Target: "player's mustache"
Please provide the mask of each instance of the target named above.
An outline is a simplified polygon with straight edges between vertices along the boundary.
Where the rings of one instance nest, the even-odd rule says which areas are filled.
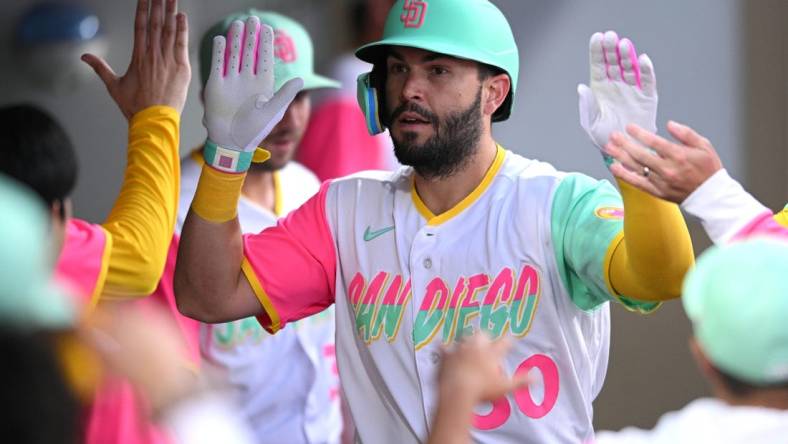
[[[438,120],[436,115],[433,113],[414,102],[405,102],[398,107],[392,112],[391,116],[390,121],[394,121],[405,112],[412,112],[417,114],[425,120],[436,126]]]

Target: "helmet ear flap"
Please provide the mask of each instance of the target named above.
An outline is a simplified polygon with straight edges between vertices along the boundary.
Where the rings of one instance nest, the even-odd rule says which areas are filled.
[[[385,101],[382,87],[385,82],[382,78],[381,68],[376,64],[371,72],[360,75],[357,80],[357,99],[365,118],[368,132],[372,135],[376,135],[385,131],[386,127],[386,122],[382,117],[384,112],[383,108]]]
[[[370,78],[372,73],[364,73],[357,78],[357,100],[365,118],[367,129],[370,135],[376,135],[382,133],[385,129],[382,124],[379,117],[379,105],[377,89],[372,84]]]

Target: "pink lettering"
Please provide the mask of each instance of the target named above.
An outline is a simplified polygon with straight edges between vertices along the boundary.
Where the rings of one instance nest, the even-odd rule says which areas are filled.
[[[557,400],[560,386],[559,376],[557,366],[551,358],[541,353],[530,357],[521,363],[515,371],[515,375],[527,374],[532,368],[537,368],[541,371],[544,383],[544,399],[540,405],[536,405],[532,398],[528,387],[519,390],[514,393],[515,402],[520,410],[527,416],[534,419],[538,419],[543,417],[552,410]],[[485,415],[474,414],[473,421],[473,426],[480,430],[490,430],[501,426],[508,421],[511,415],[511,405],[505,395],[493,403],[492,411]]]
[[[507,421],[511,414],[511,407],[506,397],[503,397],[492,403],[492,409],[487,415],[482,415],[474,414],[472,425],[477,429],[482,430],[489,430],[497,428],[503,425]]]
[[[472,319],[479,315],[480,307],[480,303],[477,298],[477,293],[489,285],[489,277],[485,274],[477,274],[468,278],[468,290],[462,301],[457,322],[458,327],[455,339],[459,339],[462,337],[471,335],[473,332],[473,327],[469,324]]]
[[[534,367],[538,368],[542,375],[544,386],[544,398],[540,405],[535,404],[532,398],[528,386],[514,393],[515,401],[522,412],[531,418],[538,419],[543,417],[552,410],[557,400],[560,380],[557,366],[554,361],[545,355],[539,354],[532,356],[520,364],[514,375],[526,374]]]
[[[358,307],[366,285],[363,275],[360,272],[355,274],[350,283],[348,289],[349,300],[358,312]]]
[[[513,300],[511,304],[510,315],[510,329],[513,335],[518,337],[522,337],[526,335],[530,329],[533,318],[535,314],[540,292],[540,281],[538,271],[530,265],[525,265],[521,271],[516,292]]]
[[[477,291],[481,290],[489,285],[489,276],[482,273],[471,276],[468,280],[468,296],[464,300],[462,306],[464,308],[479,308],[480,304],[478,300],[476,300],[474,296]]]
[[[401,293],[399,291],[401,286],[402,280],[402,275],[396,275],[393,280],[385,294],[383,301],[383,304],[388,305],[396,305],[397,295]]]
[[[503,302],[512,300],[512,293],[514,289],[514,272],[511,268],[505,267],[495,278],[484,298],[482,303],[480,323],[480,329],[489,332],[492,337],[496,338],[502,335],[509,321],[509,311],[507,306],[498,308]]]
[[[449,292],[448,288],[443,280],[439,278],[434,278],[427,287],[425,298],[414,322],[413,333],[413,337],[416,351],[430,342],[439,329],[444,320],[444,316],[443,309],[445,308]]]
[[[443,329],[443,337],[442,339],[444,343],[450,343],[455,333],[457,315],[457,308],[463,295],[464,295],[467,288],[467,278],[460,276],[455,285],[449,304]]]
[[[404,306],[410,296],[410,281],[408,281],[402,289],[402,277],[398,274],[389,286],[383,300],[383,304],[379,306],[373,324],[371,341],[378,340],[384,331],[389,342],[391,342],[396,338],[404,310]]]
[[[388,273],[381,271],[376,274],[365,295],[363,304],[374,304],[376,303],[384,283],[388,279],[389,275]]]

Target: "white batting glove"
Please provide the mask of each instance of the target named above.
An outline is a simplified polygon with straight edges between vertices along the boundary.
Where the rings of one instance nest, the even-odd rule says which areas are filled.
[[[262,25],[257,17],[250,17],[246,22],[236,21],[231,24],[227,39],[221,35],[214,38],[211,71],[204,91],[205,111],[203,122],[209,135],[203,152],[207,164],[219,170],[227,172],[243,172],[248,169],[258,146],[282,118],[291,102],[303,86],[303,79],[295,78],[286,83],[274,94],[274,69],[273,31],[270,26]],[[228,40],[231,46],[226,48]]]
[[[627,124],[633,123],[655,133],[658,98],[653,64],[646,54],[642,54],[638,57],[633,43],[626,38],[620,39],[614,31],[592,34],[589,45],[590,61],[590,88],[583,84],[578,85],[580,124],[600,151],[607,144],[611,134],[616,131],[624,133]],[[613,159],[603,153],[606,163],[609,167]]]

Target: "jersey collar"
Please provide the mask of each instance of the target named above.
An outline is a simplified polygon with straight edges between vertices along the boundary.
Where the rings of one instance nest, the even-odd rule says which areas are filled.
[[[439,225],[451,219],[459,214],[481,197],[490,185],[502,166],[505,158],[506,151],[498,144],[495,158],[491,166],[480,183],[471,193],[450,209],[439,215],[434,215],[424,203],[419,196],[415,187],[415,179],[411,179],[411,195],[413,203],[420,214],[427,220],[427,224],[433,226]]]

